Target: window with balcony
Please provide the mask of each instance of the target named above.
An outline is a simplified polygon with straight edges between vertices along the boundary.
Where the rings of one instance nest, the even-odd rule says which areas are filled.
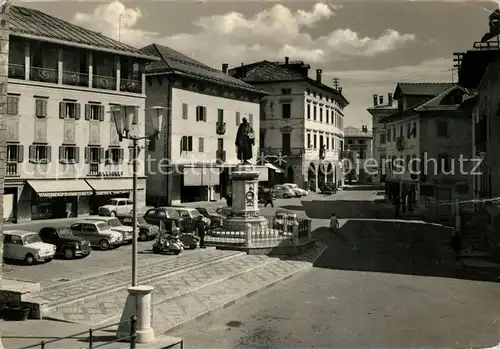
[[[193,150],[193,137],[191,136],[183,136],[181,139],[181,152],[192,152]]]
[[[116,76],[117,70],[115,56],[113,55],[100,52],[93,52],[92,58],[93,72],[93,77],[92,86],[95,88],[110,90],[116,90]]]
[[[132,59],[121,57],[120,60],[120,91],[136,93],[142,93],[142,79],[143,65]]]
[[[72,101],[63,101],[61,102],[60,103],[59,114],[59,118],[62,119],[72,119],[79,120],[81,111],[80,110],[80,104]]]
[[[41,164],[45,164],[51,162],[51,146],[45,145],[38,145],[34,144],[29,146],[29,159],[30,163]]]
[[[104,121],[104,114],[105,116],[104,110],[104,106],[96,103],[94,104],[86,104],[85,107],[85,120]]]
[[[35,116],[38,118],[43,118],[47,117],[47,105],[48,101],[47,98],[35,98]]]
[[[197,106],[196,109],[196,121],[199,122],[206,122],[207,120],[207,110],[206,106]]]
[[[88,56],[88,52],[84,50],[75,48],[64,48],[62,57],[63,63],[63,84],[77,86],[88,87],[88,71],[89,65]]]
[[[22,145],[12,144],[7,144],[6,170],[6,176],[14,176],[18,175],[18,163],[24,163],[24,148]]]
[[[290,118],[291,116],[291,104],[289,103],[283,103],[282,106],[282,118],[285,119]]]
[[[104,161],[105,156],[105,152],[104,148],[96,146],[90,146],[85,148],[85,162],[87,163],[94,164],[98,164]]]
[[[25,50],[27,46],[27,41],[23,39],[10,36],[9,41],[9,47],[8,70],[8,77],[16,79],[25,79]]]
[[[79,147],[73,146],[60,146],[59,149],[59,162],[65,164],[75,164],[79,162]]]
[[[124,149],[119,147],[111,147],[106,151],[105,156],[106,160],[106,164],[122,164],[124,159]]]
[[[31,64],[30,80],[51,83],[58,83],[58,68],[59,54],[57,46],[41,41],[30,41],[30,52],[31,56],[30,60]]]

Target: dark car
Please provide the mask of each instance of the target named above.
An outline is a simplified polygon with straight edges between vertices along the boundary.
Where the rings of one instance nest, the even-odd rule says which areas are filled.
[[[56,246],[56,255],[63,256],[67,259],[72,259],[77,256],[86,257],[91,253],[91,247],[89,241],[80,237],[74,236],[69,229],[63,228],[45,227],[40,230],[38,234],[43,242],[52,244]]]
[[[137,216],[137,224],[139,229],[138,240],[141,241],[146,241],[154,239],[158,235],[159,231],[159,227],[155,225],[148,223],[142,216]],[[123,225],[132,227],[133,223],[133,218],[131,214],[121,215],[117,217]]]
[[[322,194],[329,194],[327,195],[336,194],[337,192],[337,186],[334,184],[336,183],[325,183],[325,184],[320,190]]]
[[[221,214],[218,213],[215,208],[214,208],[197,207],[196,209],[205,217],[209,219],[210,219],[212,228],[218,228],[222,226],[225,216]]]
[[[174,208],[168,207],[158,207],[147,210],[143,217],[146,222],[150,224],[154,225],[164,230],[169,233],[173,231],[174,228],[182,226],[182,219],[178,212]]]
[[[203,216],[198,210],[194,208],[182,207],[171,207],[177,211],[181,218],[182,218],[181,223],[179,226],[181,233],[197,233],[201,229],[205,229],[210,226],[211,222],[208,218]]]

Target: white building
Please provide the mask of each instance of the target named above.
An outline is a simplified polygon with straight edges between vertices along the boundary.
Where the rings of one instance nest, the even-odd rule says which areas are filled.
[[[295,62],[286,57],[284,62],[276,62],[262,61],[231,69],[229,74],[266,91],[268,95],[261,100],[260,148],[264,159],[283,169],[286,181],[295,183],[302,187],[315,190],[324,182],[342,182],[342,172],[339,161],[343,146],[344,109],[349,103],[342,94],[341,88],[335,89],[322,83],[322,69],[316,70],[316,79],[308,78],[310,66],[301,61]]]
[[[155,150],[149,152],[150,159],[147,182],[147,199],[149,204],[169,205],[173,203],[216,199],[219,194],[224,195],[230,188],[228,168],[238,165],[235,143],[237,128],[245,117],[255,130],[254,163],[256,158],[259,141],[259,102],[264,93],[256,88],[167,47],[153,44],[141,49],[145,53],[159,57],[161,61],[149,65],[146,70],[147,76],[147,106],[163,106],[168,108],[170,112],[164,119],[164,131],[159,140],[155,142]],[[262,169],[259,180],[266,180],[267,172]]]
[[[126,105],[135,106],[138,113],[138,126],[140,134],[144,133],[145,84],[144,65],[158,59],[145,54],[136,49],[92,31],[74,25],[33,9],[11,6],[10,11],[11,30],[10,35],[8,94],[5,121],[7,139],[4,218],[16,221],[66,217],[68,208],[73,217],[95,213],[98,207],[114,196],[129,196],[132,189],[131,143],[127,140],[119,141],[110,111],[115,105]],[[145,173],[139,173],[139,204],[145,204]],[[139,156],[144,160],[144,151]]]

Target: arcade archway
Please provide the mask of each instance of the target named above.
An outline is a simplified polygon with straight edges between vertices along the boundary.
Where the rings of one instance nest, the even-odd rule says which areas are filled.
[[[309,190],[316,191],[316,174],[317,176],[316,170],[317,172],[316,165],[312,162],[311,162],[308,167],[308,176],[307,174],[308,188]]]
[[[329,162],[327,166],[327,177],[326,181],[329,183],[335,183],[335,168],[331,162]]]
[[[324,163],[320,163],[318,169],[318,187],[321,188],[323,187],[326,181],[326,172],[327,174],[326,166]]]

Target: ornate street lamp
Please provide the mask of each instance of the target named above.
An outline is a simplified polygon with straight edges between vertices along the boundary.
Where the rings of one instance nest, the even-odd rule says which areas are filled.
[[[141,136],[140,131],[136,126],[139,122],[138,112],[139,108],[135,106],[124,105],[115,107],[111,110],[119,140],[128,139],[133,140],[132,166],[133,164],[133,182],[132,199],[133,203],[132,216],[133,237],[132,244],[132,285],[128,290],[130,297],[135,298],[133,302],[127,302],[125,306],[123,317],[128,319],[133,315],[137,316],[137,330],[138,335],[137,340],[138,343],[146,343],[154,340],[154,333],[150,322],[151,304],[150,300],[153,289],[151,286],[138,286],[137,273],[138,232],[137,219],[137,171],[138,141],[144,139],[150,139],[155,136],[157,139],[161,131],[163,115],[167,108],[156,106],[145,109],[146,115],[146,132],[150,131],[148,135]],[[123,325],[118,328],[118,335],[129,333],[128,325]]]

